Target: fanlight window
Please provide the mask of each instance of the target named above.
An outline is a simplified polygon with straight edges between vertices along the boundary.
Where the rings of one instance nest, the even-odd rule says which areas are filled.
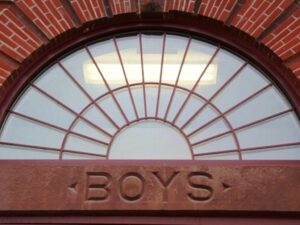
[[[292,107],[276,87],[259,71],[246,61],[220,47],[193,38],[168,34],[156,35],[139,34],[132,36],[113,38],[84,47],[66,57],[59,60],[31,83],[10,110],[5,122],[2,126],[0,140],[0,159],[185,159],[189,160],[228,159],[244,160],[255,159],[300,159],[300,128],[298,119]]]

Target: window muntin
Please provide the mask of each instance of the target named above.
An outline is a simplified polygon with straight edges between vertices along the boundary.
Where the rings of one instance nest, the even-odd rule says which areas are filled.
[[[61,60],[39,76],[30,86],[12,108],[1,131],[0,142],[0,158],[6,159],[172,159],[300,159],[300,130],[299,121],[289,103],[280,92],[264,75],[242,59],[219,47],[192,38],[173,35],[140,35],[119,38],[114,38],[91,45],[81,49]],[[155,140],[158,134],[165,137],[161,142]],[[122,152],[122,146],[126,144],[124,148],[129,154]],[[146,145],[141,149],[142,143]]]

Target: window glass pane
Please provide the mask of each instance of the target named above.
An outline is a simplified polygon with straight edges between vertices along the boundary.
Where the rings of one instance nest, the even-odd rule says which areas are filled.
[[[0,159],[9,159],[7,160],[14,159],[12,160],[21,159],[29,160],[40,159],[59,159],[59,151],[49,151],[42,149],[33,149],[21,147],[14,146],[10,146],[0,145]]]
[[[242,148],[253,147],[273,145],[279,144],[299,142],[300,140],[299,134],[300,128],[297,118],[291,114],[290,114],[279,117],[275,120],[268,121],[252,127],[242,130],[237,133]]]
[[[85,49],[79,51],[74,53],[65,59],[60,62],[64,65],[64,66],[80,84],[93,98],[94,99],[100,96],[106,92],[107,92],[107,90],[101,77],[96,66],[89,55]]]
[[[135,124],[121,131],[115,138],[111,147],[110,152],[109,158],[112,159],[191,159],[191,155],[188,144],[181,134],[173,128],[160,122],[150,121],[145,121],[140,123]],[[170,149],[170,143],[172,143],[172,147]]]
[[[60,148],[64,135],[65,134],[59,131],[25,119],[19,117],[14,115],[10,115],[1,134],[0,139],[1,141],[28,145],[41,146]]]
[[[22,97],[14,107],[14,111],[34,118],[63,128],[68,128],[71,123],[75,118],[74,114],[71,113],[47,97],[36,90],[31,88],[24,93]]]
[[[131,101],[130,94],[127,88],[125,89],[123,89],[115,93],[116,98],[127,117],[130,121],[136,119],[137,119],[134,110],[134,105],[132,104],[135,104],[134,99],[132,100]]]
[[[173,87],[165,86],[161,86],[160,99],[159,105],[158,116],[160,118],[164,118],[168,105],[170,101],[171,96],[173,91]]]
[[[89,137],[94,138],[100,141],[107,142],[109,142],[110,138],[108,135],[101,131],[102,130],[106,131],[105,128],[102,127],[97,125],[97,127],[92,126],[92,125],[87,123],[80,119],[79,120],[78,119],[73,127],[72,127],[71,131],[73,131],[84,135]],[[99,129],[96,128],[99,127]]]
[[[91,46],[89,46],[89,48],[96,62],[100,69],[100,70],[108,84],[111,89],[114,89],[121,86],[125,86],[126,85],[125,78],[116,49],[114,42],[111,40],[110,40],[98,43]]]
[[[129,37],[121,38],[117,39],[117,42],[120,53],[127,78],[129,83],[141,83],[142,81],[142,75],[141,58],[139,42],[139,40],[138,36],[132,36],[134,37]]]
[[[227,117],[230,121],[234,127],[237,127],[248,123],[257,121],[263,118],[269,117],[273,115],[284,111],[290,109],[290,105],[285,101],[283,101],[282,95],[274,88],[270,88],[258,96],[255,97],[227,115]]]
[[[66,152],[64,152],[63,155],[63,159],[70,160],[99,160],[104,159],[103,157],[88,155],[82,154],[78,154]]]
[[[195,159],[202,160],[238,160],[239,158],[238,153],[234,152],[232,153],[216,154],[212,155],[198,156],[195,157]]]
[[[120,126],[124,125],[125,124],[125,120],[124,117],[121,112],[122,109],[120,109],[112,98],[111,96],[106,96],[98,101],[99,106],[111,117],[114,122]]]
[[[190,116],[197,112],[203,105],[203,100],[198,97],[194,96],[191,96],[188,101],[186,105],[184,106],[182,111],[179,115],[178,119],[176,121],[176,125],[180,127],[190,118]]]
[[[248,160],[300,160],[300,145],[293,147],[284,147],[280,148],[268,149],[253,151],[243,151],[243,159]]]
[[[104,155],[106,154],[106,145],[102,145],[98,143],[73,135],[69,135],[65,146],[65,149],[82,152],[97,154]]]
[[[180,76],[179,81],[179,86],[181,86],[190,89],[194,86],[199,77],[204,70],[209,61],[216,50],[216,47],[198,40],[192,40],[187,54],[184,63]]]
[[[46,71],[34,84],[49,94],[53,97],[72,109],[77,112],[81,111],[89,102],[88,98],[82,92],[76,85],[66,74],[57,64]],[[73,97],[76,96],[76,98]]]
[[[196,92],[208,99],[209,98],[221,88],[225,83],[227,81],[237,72],[239,68],[243,65],[244,61],[224,50],[220,50],[206,71],[202,77],[199,84],[196,89]]]
[[[163,36],[151,35],[142,35],[142,36],[143,58],[145,82],[159,82],[160,73],[163,43]]]
[[[87,119],[89,121],[103,129],[109,133],[112,134],[117,131],[116,128],[104,114],[100,111],[93,105],[82,114],[83,117]]]
[[[171,35],[167,35],[166,38],[163,67],[162,76],[162,82],[164,83],[175,84],[183,59],[185,50],[186,50],[188,42],[188,38],[177,36]]]
[[[144,94],[143,87],[141,86],[135,86],[131,88],[133,97],[138,113],[138,115],[140,118],[145,117],[145,104],[144,99],[145,95]]]
[[[233,150],[237,148],[233,137],[231,136],[233,135],[227,135],[220,138],[208,141],[204,143],[194,146],[193,147],[194,154],[206,153],[211,152],[224,151],[229,150]]]
[[[243,69],[239,75],[228,85],[221,92],[213,101],[213,102],[221,111],[225,111],[234,106],[240,103],[247,98],[264,87],[269,84],[269,81],[265,78],[256,70],[251,66],[248,65],[245,69]]]

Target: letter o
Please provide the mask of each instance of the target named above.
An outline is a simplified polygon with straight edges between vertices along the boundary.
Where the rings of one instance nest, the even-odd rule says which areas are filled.
[[[136,173],[126,173],[128,174],[124,174],[120,180],[120,194],[123,199],[129,201],[136,201],[142,198],[143,197],[144,189],[144,183],[145,183],[144,179],[140,174]]]

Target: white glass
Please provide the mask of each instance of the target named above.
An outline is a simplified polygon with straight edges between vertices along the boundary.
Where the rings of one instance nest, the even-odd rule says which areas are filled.
[[[34,119],[40,120],[50,124],[64,128],[68,128],[69,125],[75,118],[74,114],[71,113],[59,105],[49,98],[39,92],[33,88],[29,88],[23,95],[21,99],[18,102],[13,109],[15,111],[33,118]]]
[[[221,92],[212,102],[217,105],[221,111],[225,111],[241,102],[270,83],[267,79],[260,74],[256,69],[249,65],[247,65],[235,79],[221,91]]]
[[[37,79],[34,84],[50,95],[75,111],[79,112],[90,102],[89,100],[80,89],[66,74],[58,65],[54,65],[49,69],[45,72],[44,72],[42,76]]]
[[[184,63],[180,76],[179,81],[179,86],[181,86],[190,89],[196,84],[196,82],[201,74],[204,70],[207,64],[215,52],[217,48],[214,46],[201,41],[196,40],[192,40],[187,54]]]
[[[188,39],[189,38],[172,35],[167,35],[166,38],[164,57],[163,67],[162,74],[162,82],[164,83],[175,84],[176,80],[178,76],[186,48],[188,43]]]
[[[118,54],[117,54],[115,45],[112,39],[107,41],[104,41],[93,45],[89,47],[90,50],[96,62],[100,69],[100,70],[108,84],[111,90],[112,89],[126,85],[125,78],[120,62]]]
[[[107,89],[99,72],[96,66],[91,58],[85,49],[76,52],[69,56],[60,62],[64,65],[64,66],[80,84],[92,97],[94,99],[98,97],[107,92]]]
[[[121,38],[117,39],[117,43],[120,53],[125,71],[127,78],[129,83],[141,83],[142,81],[142,75],[141,58],[139,42],[139,40],[138,36],[131,36],[133,37],[129,37]]]
[[[106,145],[103,145],[93,141],[89,140],[73,135],[69,135],[65,146],[65,149],[70,149],[74,151],[78,151],[83,152],[96,154],[105,155],[107,150]]]
[[[0,141],[21,144],[39,146],[43,147],[43,146],[47,147],[60,148],[60,146],[64,136],[64,133],[55,129],[45,126],[35,122],[30,121],[14,115],[10,115],[10,116],[6,122],[0,137]]]
[[[143,160],[152,159],[191,159],[191,153],[189,149],[189,145],[183,135],[174,128],[167,124],[157,121],[144,121],[131,125],[130,127],[126,128],[119,133],[114,139],[110,150],[109,159],[145,159]]]
[[[163,38],[162,36],[152,35],[142,35],[142,44],[143,56],[144,70],[144,74],[145,82],[159,82],[161,66],[162,51],[163,45]]]
[[[59,159],[59,151],[48,151],[41,148],[42,149],[33,149],[21,147],[10,146],[0,145],[0,159],[15,160],[25,160],[23,159],[30,160],[35,160],[40,159],[38,160],[47,159]]]

